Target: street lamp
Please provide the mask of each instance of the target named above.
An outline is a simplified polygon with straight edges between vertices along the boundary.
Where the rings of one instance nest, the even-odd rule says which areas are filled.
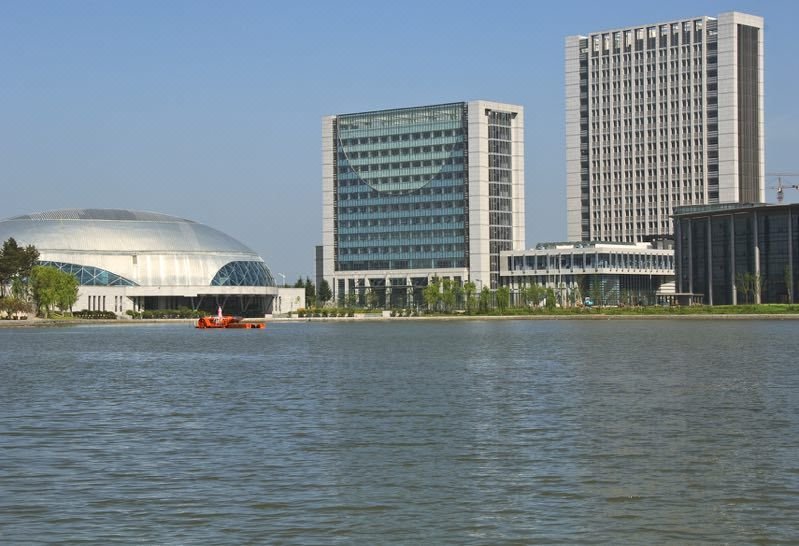
[[[281,276],[283,281],[282,286],[285,287],[286,285],[286,275],[285,275],[281,273],[276,273],[280,276]]]

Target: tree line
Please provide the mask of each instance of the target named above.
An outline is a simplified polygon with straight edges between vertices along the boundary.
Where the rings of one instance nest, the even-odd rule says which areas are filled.
[[[503,312],[511,307],[511,291],[507,286],[501,286],[493,292],[484,286],[478,292],[476,284],[472,281],[463,282],[434,276],[421,293],[426,311],[436,313],[450,313],[461,311],[471,314],[492,312],[496,311]],[[522,307],[532,309],[541,308],[551,310],[558,306],[558,299],[554,289],[535,284],[519,289],[516,303]],[[327,279],[321,281],[318,291],[309,277],[299,277],[292,287],[305,289],[306,308],[323,307],[332,300],[333,295]],[[341,302],[348,308],[364,307],[377,309],[380,305],[380,299],[374,289],[366,288],[360,299],[357,293],[351,291]]]
[[[307,276],[304,281],[300,276],[292,287],[297,288],[303,288],[305,291],[305,301],[306,307],[314,307],[319,306],[321,307],[328,303],[332,298],[332,291],[327,280],[322,280],[317,293],[315,284]]]
[[[35,313],[47,318],[52,310],[56,308],[62,311],[70,310],[78,298],[78,280],[74,275],[63,272],[56,267],[37,265],[40,253],[33,245],[20,246],[13,237],[3,242],[0,252],[0,314],[4,314],[7,318],[25,316],[30,313]]]

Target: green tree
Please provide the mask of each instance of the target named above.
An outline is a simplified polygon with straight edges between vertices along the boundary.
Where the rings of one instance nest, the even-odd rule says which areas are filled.
[[[32,312],[32,305],[26,300],[11,296],[12,297],[0,297],[0,312],[5,312],[9,317],[16,314],[26,314]]]
[[[523,296],[526,304],[533,307],[538,308],[544,296],[545,289],[537,283],[533,283],[523,289]]]
[[[747,273],[736,273],[734,284],[736,289],[736,292],[741,301],[737,301],[738,304],[747,302],[748,289],[749,283],[748,276],[751,274]]]
[[[295,288],[304,288],[305,286],[305,284],[301,276],[300,276],[293,286]]]
[[[0,251],[0,296],[6,296],[6,287],[16,279],[23,280],[28,279],[35,264],[39,257],[39,251],[31,244],[26,247],[20,247],[13,237],[8,239],[4,242]]]
[[[442,282],[441,302],[446,312],[451,312],[455,305],[456,300],[455,287],[456,283],[451,279],[445,277]]]
[[[47,266],[34,266],[31,272],[30,283],[32,294],[38,310],[47,318],[50,310],[55,307],[63,311],[70,308],[78,299],[78,281],[74,275],[63,272],[56,268]]]
[[[323,304],[331,300],[332,296],[332,291],[329,284],[327,280],[323,279],[320,284],[318,293],[319,301]],[[352,293],[349,295],[353,296],[356,294]]]
[[[441,280],[437,277],[433,277],[423,291],[423,298],[429,310],[433,311],[437,310],[440,301],[442,297],[441,292]]]
[[[304,285],[305,293],[306,305],[316,302],[316,292],[314,284],[307,276]]]
[[[510,289],[506,286],[500,286],[496,291],[496,300],[497,306],[500,312],[503,314],[508,307],[510,300]]]
[[[746,272],[737,274],[735,280],[736,291],[743,294],[747,303],[758,303],[760,300],[762,288],[762,277],[758,274]]]
[[[575,289],[577,293],[576,301],[582,302],[587,294],[589,288],[588,281],[588,277],[585,275],[575,275]]]
[[[475,282],[469,281],[463,284],[463,289],[465,300],[465,305],[467,313],[472,313],[476,307],[476,287]]]
[[[556,305],[556,296],[553,288],[550,287],[546,288],[545,305],[547,310],[551,310],[555,309]]]
[[[365,296],[366,304],[368,308],[376,308],[379,300],[378,296],[375,291],[372,287],[368,287],[365,291]]]
[[[461,281],[455,281],[453,284],[454,305],[459,308],[463,308],[464,304],[463,297],[464,293],[463,284]]]
[[[480,292],[479,299],[479,311],[483,313],[487,312],[489,308],[490,304],[491,295],[488,287],[484,286]]]
[[[12,297],[18,299],[26,301],[29,299],[29,283],[28,285],[29,277],[24,278],[24,279],[18,276],[12,279],[10,293]]]

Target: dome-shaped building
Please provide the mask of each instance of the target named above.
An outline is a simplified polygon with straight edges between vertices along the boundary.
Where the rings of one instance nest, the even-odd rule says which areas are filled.
[[[203,224],[159,213],[112,209],[69,209],[17,216],[0,221],[0,242],[12,237],[21,245],[34,245],[40,253],[40,263],[57,267],[76,276],[80,284],[79,299],[74,308],[113,311],[122,316],[128,310],[176,309],[186,307],[213,312],[220,306],[229,314],[256,316],[271,313],[277,290],[272,274],[260,256],[240,242],[226,234]]]

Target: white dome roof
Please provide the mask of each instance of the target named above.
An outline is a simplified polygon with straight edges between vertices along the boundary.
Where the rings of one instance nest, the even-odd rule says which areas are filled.
[[[209,285],[223,266],[232,262],[257,262],[265,271],[268,285],[275,284],[260,256],[239,241],[209,226],[181,218],[158,213],[116,209],[65,209],[17,216],[0,221],[0,242],[12,237],[21,245],[33,244],[40,253],[40,260],[61,263],[70,263],[103,269],[125,278],[139,285]]]

